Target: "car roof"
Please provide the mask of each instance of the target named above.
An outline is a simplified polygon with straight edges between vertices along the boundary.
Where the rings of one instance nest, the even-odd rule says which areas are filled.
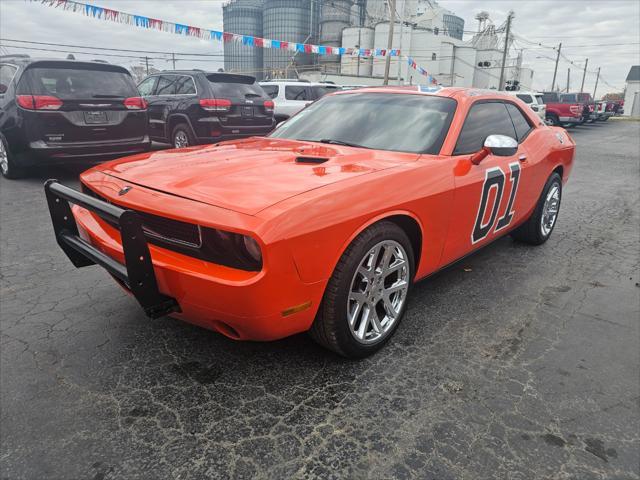
[[[510,95],[516,95],[520,94],[531,95],[543,95],[543,93],[542,92],[534,91],[529,91],[520,90],[516,91],[512,91],[504,92]]]
[[[117,71],[131,75],[129,71],[125,67],[115,64],[108,63],[103,61],[83,60],[76,60],[52,58],[43,57],[39,58],[29,57],[24,57],[8,55],[9,56],[0,56],[0,63],[14,65],[26,69],[32,67],[43,66],[51,68],[61,68],[73,66],[82,67],[95,67],[101,70],[108,70]]]

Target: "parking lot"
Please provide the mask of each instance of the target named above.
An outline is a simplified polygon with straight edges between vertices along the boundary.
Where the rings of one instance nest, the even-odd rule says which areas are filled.
[[[74,185],[78,170],[52,170],[22,181],[0,180],[1,283],[1,430],[3,479],[317,478],[530,479],[637,479],[640,466],[639,288],[640,236],[640,122],[611,120],[570,130],[578,145],[573,175],[565,190],[558,224],[550,241],[537,249],[505,238],[416,286],[407,314],[387,348],[363,361],[346,361],[314,344],[305,334],[272,343],[241,343],[170,318],[151,321],[100,267],[76,270],[55,243],[41,184],[50,176]]]

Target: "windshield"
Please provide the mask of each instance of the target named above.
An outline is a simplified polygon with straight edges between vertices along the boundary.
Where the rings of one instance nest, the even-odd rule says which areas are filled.
[[[328,96],[314,103],[287,121],[270,135],[270,137],[330,143],[344,143],[372,149],[433,154],[438,154],[450,125],[457,103],[449,98],[421,95],[369,93],[350,93]]]

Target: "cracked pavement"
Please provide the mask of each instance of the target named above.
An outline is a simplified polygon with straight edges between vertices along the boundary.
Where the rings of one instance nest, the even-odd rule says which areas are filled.
[[[540,247],[524,246],[505,238],[416,286],[406,316],[391,342],[377,355],[361,361],[347,361],[319,348],[304,334],[273,343],[241,343],[170,318],[151,321],[99,266],[76,270],[55,243],[41,182],[50,176],[75,185],[76,172],[53,170],[23,181],[0,180],[1,334],[0,345],[1,479],[274,479],[279,478],[340,479],[418,478],[428,480],[469,479],[640,479],[640,275],[640,122],[611,121],[570,130],[578,145],[574,173],[565,189],[558,223],[550,241]]]

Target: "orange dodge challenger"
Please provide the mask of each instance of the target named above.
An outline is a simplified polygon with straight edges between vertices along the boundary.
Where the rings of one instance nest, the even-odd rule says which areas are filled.
[[[346,357],[362,357],[377,351],[390,337],[404,314],[412,284],[506,234],[535,246],[547,241],[556,223],[563,188],[572,167],[575,145],[563,128],[545,126],[535,113],[517,98],[485,90],[413,86],[359,89],[331,94],[305,108],[266,137],[256,137],[210,145],[140,154],[101,165],[81,174],[82,193],[49,179],[45,189],[57,241],[76,267],[99,264],[136,298],[150,318],[171,315],[240,340],[273,340],[307,330],[321,344]],[[210,112],[223,118],[228,112]]]

